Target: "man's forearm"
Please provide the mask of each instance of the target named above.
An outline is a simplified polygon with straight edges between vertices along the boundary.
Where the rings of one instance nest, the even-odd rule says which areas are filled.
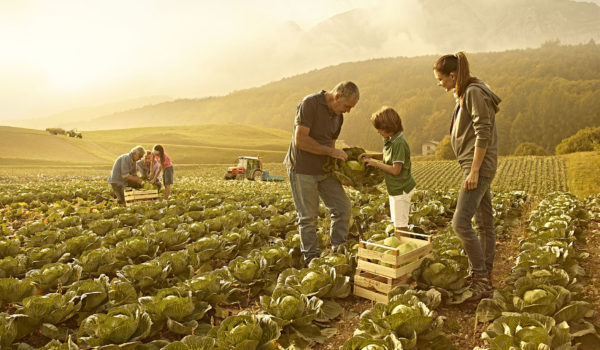
[[[296,146],[304,151],[319,155],[331,155],[333,150],[335,150],[335,148],[328,146],[319,144],[316,140],[309,136],[301,136],[299,134],[295,142]]]
[[[123,180],[127,181],[127,180],[135,182],[138,182],[139,180],[140,179],[136,176],[132,175],[125,175],[127,176],[123,176]]]

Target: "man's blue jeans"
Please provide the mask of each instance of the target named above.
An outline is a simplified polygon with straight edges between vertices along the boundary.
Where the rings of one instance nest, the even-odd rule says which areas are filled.
[[[460,190],[458,197],[456,209],[453,217],[452,224],[453,229],[462,242],[470,263],[473,275],[479,277],[486,277],[492,272],[496,241],[495,237],[493,212],[490,186],[493,178],[480,176],[478,180],[477,188],[473,190],[465,191],[463,186]],[[472,219],[474,215],[479,237],[475,232],[472,225]]]
[[[349,222],[351,215],[351,204],[340,182],[330,175],[313,175],[299,174],[292,172],[288,172],[292,194],[298,217],[298,224],[301,237],[301,250],[306,260],[320,256],[320,250],[318,246],[318,239],[316,233],[316,229],[318,221],[319,197],[330,211],[331,219],[330,239],[332,247],[336,247],[345,242],[347,239],[349,228]]]

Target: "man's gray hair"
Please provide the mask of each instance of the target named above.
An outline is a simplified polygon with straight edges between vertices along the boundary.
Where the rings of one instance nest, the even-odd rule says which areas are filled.
[[[137,155],[137,157],[141,159],[145,154],[146,153],[143,147],[139,145],[131,149],[130,153],[133,155]]]
[[[356,84],[350,81],[342,81],[335,86],[330,92],[335,95],[340,94],[341,97],[345,99],[354,98],[358,101],[360,96],[359,90]]]

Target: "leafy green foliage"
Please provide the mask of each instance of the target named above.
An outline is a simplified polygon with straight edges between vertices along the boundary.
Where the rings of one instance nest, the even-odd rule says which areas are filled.
[[[78,338],[81,342],[90,346],[96,346],[112,344],[120,344],[144,339],[149,335],[152,322],[149,315],[137,305],[131,304],[112,308],[105,314],[95,314],[88,317],[82,322],[78,332]]]
[[[254,316],[248,312],[241,312],[240,314],[226,318],[219,327],[214,327],[208,334],[216,339],[216,349],[259,349],[264,350],[277,349],[273,341],[278,339],[280,335],[280,329],[276,322],[267,316],[261,315]]]
[[[439,142],[435,150],[435,159],[438,160],[452,160],[456,159],[456,156],[452,148],[450,137],[450,135],[445,135]]]
[[[543,156],[547,155],[547,152],[540,146],[533,142],[524,142],[520,144],[519,144],[513,153],[514,156]]]
[[[358,158],[360,154],[365,153],[364,149],[359,147],[354,147],[352,148],[343,148],[344,152],[348,155],[347,161],[329,157],[326,164],[323,166],[323,170],[330,173],[344,185],[350,186],[362,192],[370,192],[376,190],[373,188],[384,180],[384,174],[380,169],[372,167],[365,167],[361,160]]]
[[[569,137],[562,140],[555,148],[556,154],[564,154],[576,152],[592,151],[595,150],[595,144],[600,143],[600,125],[595,127],[589,127],[582,129],[578,131],[573,135]]]

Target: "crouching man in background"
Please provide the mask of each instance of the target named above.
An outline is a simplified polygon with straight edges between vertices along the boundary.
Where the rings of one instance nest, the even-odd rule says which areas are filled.
[[[113,166],[112,171],[108,179],[108,181],[111,185],[116,196],[119,204],[125,204],[124,192],[124,188],[127,187],[139,188],[142,184],[141,178],[137,176],[136,162],[144,157],[145,151],[142,146],[136,146],[128,153],[122,155],[117,158]]]

